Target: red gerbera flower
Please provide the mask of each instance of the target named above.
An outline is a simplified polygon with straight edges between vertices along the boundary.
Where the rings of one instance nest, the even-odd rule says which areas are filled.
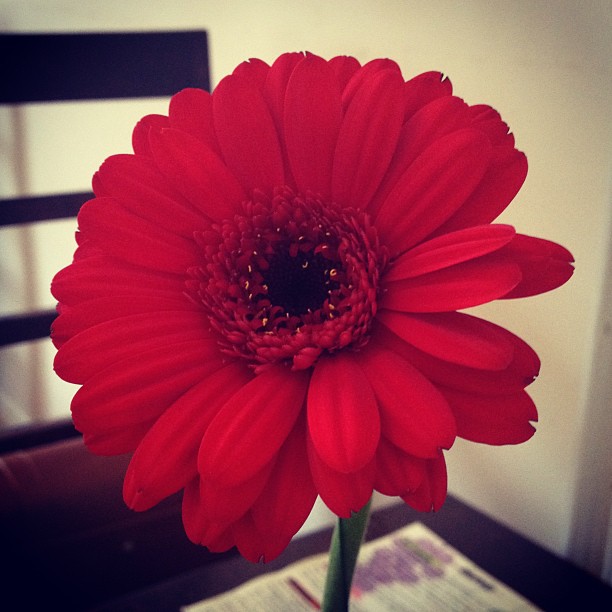
[[[450,81],[432,71],[405,82],[397,64],[378,59],[362,66],[354,58],[285,54],[269,66],[258,59],[242,64],[212,94],[188,88],[172,98],[168,116],[151,115],[138,122],[133,135],[134,154],[109,157],[92,179],[96,197],[84,205],[78,217],[78,246],[73,263],[57,275],[52,285],[61,312],[53,327],[57,372],[65,380],[82,385],[71,404],[74,422],[91,450],[104,455],[135,451],[125,479],[124,498],[133,509],[144,510],[184,488],[183,515],[187,536],[217,552],[236,545],[245,558],[270,560],[281,552],[306,519],[318,494],[338,516],[346,517],[366,504],[373,491],[400,497],[418,510],[439,509],[447,493],[443,450],[451,447],[456,436],[489,444],[520,444],[533,434],[537,411],[524,389],[538,375],[539,358],[526,343],[501,327],[458,311],[500,298],[521,297],[549,291],[572,276],[571,253],[557,244],[516,233],[512,226],[492,223],[514,197],[526,177],[527,163],[497,111],[484,105],[470,106],[452,94]]]

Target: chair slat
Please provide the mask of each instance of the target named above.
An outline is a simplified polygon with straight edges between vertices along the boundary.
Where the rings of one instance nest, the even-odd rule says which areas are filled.
[[[51,325],[58,313],[54,310],[49,310],[32,313],[9,315],[0,317],[0,346],[6,346],[17,343],[45,338],[49,337]]]
[[[73,425],[71,418],[67,417],[42,424],[38,423],[30,423],[9,428],[4,430],[0,430],[0,457],[9,453],[17,451],[22,451],[59,441],[77,437],[80,435]]]
[[[173,31],[166,32],[38,33],[34,34],[0,33],[0,105],[8,105],[86,100],[100,100],[169,97],[187,86],[210,90],[207,36],[206,31]],[[48,220],[74,217],[83,203],[93,196],[90,192],[46,196],[14,198],[0,201],[0,227]],[[0,347],[48,337],[51,325],[57,314],[54,310],[0,317]],[[68,419],[58,423],[37,423],[18,431],[0,432],[0,452],[25,448],[77,435]]]
[[[0,36],[0,84],[0,104],[78,100],[94,100],[169,96],[186,87],[210,88],[209,80],[206,31],[177,31],[171,32],[37,34],[4,34]]]
[[[0,226],[11,225],[74,217],[85,202],[93,197],[93,193],[89,192],[79,192],[81,193],[61,194],[44,196],[28,197],[7,199],[0,201]]]

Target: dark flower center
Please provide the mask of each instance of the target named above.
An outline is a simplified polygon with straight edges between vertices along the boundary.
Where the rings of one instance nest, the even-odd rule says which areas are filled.
[[[315,311],[321,307],[325,299],[329,297],[330,293],[338,288],[338,283],[333,280],[332,276],[337,275],[337,271],[330,262],[320,254],[315,254],[311,251],[307,253],[299,252],[293,257],[287,250],[274,255],[269,262],[269,267],[263,276],[264,282],[268,288],[267,295],[272,304],[279,306],[291,316],[298,316]]]
[[[191,279],[187,284],[190,294],[202,303],[213,329],[218,332],[221,349],[226,353],[246,359],[258,370],[271,363],[288,362],[296,369],[309,368],[323,351],[331,352],[347,348],[357,349],[368,340],[371,323],[375,314],[380,275],[386,263],[386,250],[379,246],[376,233],[365,214],[322,202],[316,198],[296,196],[289,188],[277,189],[272,199],[258,192],[243,207],[243,213],[219,223],[212,223],[209,230],[195,237],[203,252],[203,264],[190,272]]]

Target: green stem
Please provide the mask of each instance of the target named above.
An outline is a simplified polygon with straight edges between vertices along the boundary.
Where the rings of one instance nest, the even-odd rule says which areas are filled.
[[[371,503],[371,499],[361,510],[347,519],[339,518],[336,523],[332,537],[322,610],[324,612],[348,612],[350,589],[358,555],[368,521]]]

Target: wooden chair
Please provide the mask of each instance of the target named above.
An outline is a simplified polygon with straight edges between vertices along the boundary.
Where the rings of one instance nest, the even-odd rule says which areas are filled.
[[[21,105],[31,103],[88,100],[103,100],[170,96],[186,86],[209,89],[207,36],[205,31],[73,34],[0,34],[0,57],[5,58],[0,64],[0,105]],[[86,192],[37,197],[20,197],[0,201],[0,228],[76,216],[80,206],[92,195]],[[41,312],[27,312],[0,317],[0,347],[46,338],[56,313],[52,310]],[[9,432],[0,432],[0,453],[18,449],[70,435],[73,431],[69,419],[58,422],[16,428]]]
[[[46,609],[83,609],[210,560],[211,556],[185,539],[180,522],[180,497],[176,496],[148,513],[136,514],[126,509],[121,498],[122,479],[129,457],[101,458],[89,454],[68,418],[58,422],[22,427],[0,434],[0,537],[5,574],[2,601],[10,609],[28,609],[41,605]],[[185,87],[209,88],[207,37],[204,31],[178,31],[174,32],[79,34],[0,34],[0,104],[7,105],[74,100],[102,100],[169,96]],[[76,216],[80,206],[91,197],[91,193],[71,193],[44,197],[23,197],[0,201],[0,227]],[[47,337],[56,311],[22,313],[0,318],[0,347]]]

